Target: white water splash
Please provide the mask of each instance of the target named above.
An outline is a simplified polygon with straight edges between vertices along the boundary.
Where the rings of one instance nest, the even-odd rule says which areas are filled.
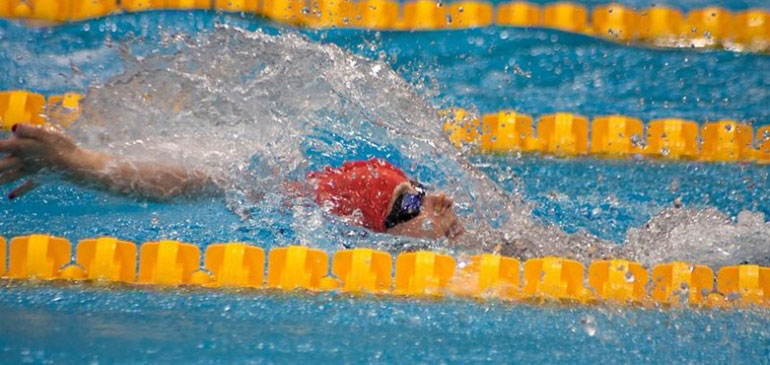
[[[524,258],[547,255],[557,255],[586,260],[616,256],[651,264],[666,261],[690,261],[714,266],[766,260],[770,239],[770,229],[762,217],[743,212],[736,225],[716,210],[665,210],[642,228],[630,230],[623,248],[582,233],[568,235],[555,226],[538,224],[532,219],[527,206],[515,193],[505,192],[463,158],[443,137],[439,113],[385,63],[355,56],[335,46],[318,44],[292,33],[275,36],[223,27],[195,38],[171,37],[156,55],[144,58],[125,51],[126,73],[105,85],[92,88],[84,104],[84,115],[74,132],[86,146],[140,159],[164,159],[229,177],[228,202],[233,211],[263,228],[282,232],[289,226],[296,234],[286,239],[339,249],[339,244],[400,250],[426,247],[471,252],[490,251],[499,245],[502,253]],[[327,163],[374,156],[391,160],[416,178],[445,191],[453,197],[469,231],[457,247],[445,241],[425,242],[384,235],[373,235],[342,223],[322,211],[306,198],[287,199],[282,182],[302,179],[304,174]],[[263,198],[255,203],[248,198],[257,190]]]

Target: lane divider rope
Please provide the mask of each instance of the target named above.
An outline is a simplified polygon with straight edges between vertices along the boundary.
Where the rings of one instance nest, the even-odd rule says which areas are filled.
[[[531,152],[565,157],[596,156],[606,158],[628,158],[640,156],[657,159],[732,163],[770,163],[770,125],[757,127],[756,134],[752,127],[732,120],[723,120],[707,123],[700,127],[693,121],[672,118],[651,120],[646,126],[639,119],[616,115],[595,117],[591,123],[585,117],[568,113],[561,113],[540,116],[536,130],[531,116],[513,111],[502,111],[475,118],[464,109],[442,110],[445,120],[444,129],[450,141],[460,148],[467,146],[481,153],[500,154],[519,152]],[[81,112],[79,103],[83,96],[76,93],[49,96],[47,100],[43,95],[26,91],[18,90],[0,92],[0,130],[7,130],[17,123],[44,124],[49,117],[66,126],[77,120]]]
[[[462,296],[489,297],[528,301],[556,300],[579,303],[612,302],[672,306],[683,300],[693,306],[712,308],[770,303],[770,268],[748,265],[725,267],[718,272],[715,292],[713,271],[708,267],[681,263],[670,263],[654,266],[651,277],[640,264],[623,260],[599,261],[589,265],[586,287],[583,265],[577,261],[555,257],[532,259],[524,263],[522,281],[518,259],[489,254],[471,257],[470,263],[457,270],[454,257],[430,252],[405,253],[397,256],[394,279],[392,275],[392,257],[387,253],[364,249],[348,250],[335,253],[331,269],[333,277],[328,275],[328,255],[325,251],[299,246],[275,248],[269,252],[267,278],[264,274],[265,253],[261,248],[240,243],[214,244],[207,248],[203,270],[200,266],[200,251],[197,246],[170,241],[144,243],[139,251],[139,268],[136,272],[137,246],[133,243],[112,238],[87,239],[79,241],[74,263],[70,263],[71,244],[65,239],[44,235],[32,235],[11,239],[9,264],[6,269],[6,241],[0,238],[0,276],[13,279],[40,279],[97,280],[170,286],[183,285],[321,290],[421,296],[451,294]],[[464,110],[453,110],[447,128],[452,140],[459,143],[469,140],[495,152],[535,146],[546,151],[587,153],[587,119],[569,114],[541,117],[536,139],[528,116],[511,112],[485,116],[481,134],[477,128],[478,120],[469,120]],[[42,95],[23,91],[0,92],[0,115],[5,129],[17,123],[45,124],[44,112],[56,112],[73,122],[79,114],[79,94],[54,95],[45,100]],[[637,153],[632,134],[642,131],[641,121],[622,117],[594,118],[591,151],[598,153]],[[689,156],[698,131],[696,124],[670,120],[648,125],[648,147],[654,145],[661,155],[663,147],[678,151],[667,155]],[[743,127],[720,121],[715,127],[704,126],[704,145],[718,145],[704,149],[714,156],[743,156],[746,150],[735,147],[751,145]],[[766,157],[768,148],[766,138],[761,149]],[[457,127],[456,123],[466,123],[465,127]]]
[[[490,26],[551,28],[625,43],[637,42],[666,47],[723,47],[738,51],[753,51],[766,52],[770,50],[770,10],[754,9],[734,13],[717,6],[712,6],[693,10],[687,13],[667,6],[656,6],[637,10],[618,4],[597,6],[590,9],[585,6],[566,2],[562,2],[540,6],[523,2],[514,2],[497,5],[476,1],[463,1],[446,4],[432,0],[418,0],[401,3],[385,0],[120,0],[0,0],[0,17],[38,22],[65,22],[80,21],[122,12],[133,12],[155,10],[204,9],[260,15],[289,24],[314,28],[345,28],[387,30],[431,30],[464,29]]]
[[[770,125],[757,127],[756,135],[752,127],[732,120],[722,120],[704,123],[701,127],[694,121],[672,118],[654,119],[645,125],[640,119],[617,115],[594,117],[591,123],[585,117],[569,113],[559,113],[540,116],[535,130],[531,116],[513,111],[503,111],[485,115],[479,119],[472,116],[464,109],[442,111],[446,119],[444,129],[451,142],[459,147],[468,145],[482,153],[534,152],[558,156],[594,156],[610,158],[627,158],[637,156],[660,159],[712,162],[751,162],[763,164],[770,163]]]
[[[442,297],[446,295],[534,303],[557,303],[581,305],[608,304],[648,307],[689,307],[707,309],[723,309],[737,307],[767,307],[770,303],[770,268],[748,265],[722,267],[715,276],[710,267],[680,262],[657,264],[649,273],[641,264],[620,259],[594,262],[589,265],[587,275],[583,264],[577,261],[558,257],[533,258],[521,264],[518,259],[492,254],[475,255],[459,265],[452,256],[426,251],[403,253],[396,257],[395,270],[390,253],[362,248],[334,252],[330,274],[328,254],[323,250],[302,246],[272,247],[267,258],[267,274],[265,278],[265,253],[262,248],[237,242],[209,245],[205,252],[203,267],[200,267],[200,249],[196,245],[174,241],[147,242],[138,247],[133,243],[109,237],[81,240],[77,245],[74,263],[71,259],[71,244],[66,238],[37,234],[12,238],[9,243],[9,264],[6,269],[6,240],[0,237],[0,277],[7,280],[38,281],[58,280],[108,282],[161,287],[198,286],[213,288],[239,288],[344,292],[417,297]]]

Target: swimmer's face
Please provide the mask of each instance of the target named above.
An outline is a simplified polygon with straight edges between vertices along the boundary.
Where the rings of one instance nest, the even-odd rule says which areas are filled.
[[[457,217],[453,208],[454,204],[453,199],[442,193],[426,194],[423,198],[419,215],[404,222],[402,222],[386,230],[386,233],[420,238],[437,239],[445,237],[452,241],[455,240],[464,233],[464,229]],[[395,202],[400,194],[409,193],[417,193],[417,191],[411,183],[404,183],[395,188],[394,193],[389,206],[389,211],[391,211]]]

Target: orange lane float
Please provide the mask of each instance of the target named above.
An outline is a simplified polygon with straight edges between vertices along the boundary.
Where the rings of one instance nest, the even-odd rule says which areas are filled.
[[[532,4],[520,2],[516,2],[514,3],[508,3],[499,5],[497,9],[496,24],[504,26],[527,27],[534,27],[542,25],[542,16],[541,9],[537,6]]]
[[[46,106],[46,114],[53,120],[66,127],[75,122],[81,115],[80,101],[84,98],[82,95],[75,93],[68,93],[61,95],[54,95],[49,97]]]
[[[600,5],[592,8],[568,2],[539,5],[517,1],[495,5],[482,1],[466,0],[447,4],[434,0],[413,0],[401,4],[391,0],[179,0],[7,0],[0,3],[0,17],[31,20],[33,24],[49,24],[59,22],[79,21],[121,12],[134,12],[165,9],[196,9],[248,14],[257,14],[289,24],[321,28],[358,28],[384,30],[422,30],[463,29],[494,25],[514,27],[541,27],[594,36],[624,43],[640,41],[666,47],[726,47],[734,51],[770,51],[770,12],[763,9],[751,9],[734,14],[717,6],[695,9],[686,14],[680,10],[657,5],[644,9],[632,9],[619,4]]]
[[[354,19],[353,25],[360,28],[382,30],[395,28],[396,24],[399,19],[399,3],[388,0],[364,0],[356,3],[359,7],[357,15]]]
[[[569,3],[557,3],[544,6],[542,13],[542,24],[546,27],[576,33],[589,33],[591,29],[588,22],[588,11],[585,6]]]
[[[73,0],[71,9],[70,20],[75,21],[101,17],[113,13],[120,11],[116,0]]]
[[[389,292],[392,284],[392,261],[391,257],[388,253],[374,250],[373,249],[356,249],[339,251],[333,256],[332,273],[341,281],[340,291],[347,292],[356,292],[385,293]]]
[[[424,251],[408,253],[399,255],[396,262],[396,267],[394,293],[402,295],[431,296],[443,296],[450,279],[454,274],[455,262],[451,256]]]
[[[536,150],[537,146],[532,120],[530,116],[512,111],[505,111],[497,113],[483,116],[481,138],[481,151],[489,153],[501,153],[519,150],[525,151]]]
[[[9,266],[7,274],[8,278],[19,278],[48,280],[60,278],[60,269],[66,264],[70,262],[71,248],[70,242],[63,238],[56,237],[45,235],[30,235],[11,239],[9,246],[10,255]],[[5,260],[4,256],[1,260]]]
[[[629,41],[637,39],[639,35],[639,17],[638,13],[631,9],[620,5],[610,5],[606,6],[601,6],[594,8],[592,12],[593,32],[598,36],[606,38],[615,39],[619,41]]]
[[[33,124],[43,124],[45,121],[43,117],[46,103],[45,99],[42,95],[26,91],[18,90],[13,91],[0,92],[0,118],[2,121],[2,128],[6,129],[10,129],[13,125],[22,123]]]
[[[455,146],[460,147],[464,144],[469,143],[478,143],[479,133],[478,131],[479,123],[478,119],[472,117],[468,112],[463,109],[453,109],[455,110],[441,112],[442,114],[449,117],[444,124],[443,128],[449,139]]]
[[[15,17],[28,18],[38,21],[57,22],[67,21],[72,20],[73,2],[69,1],[49,0],[33,0],[31,1],[16,1],[16,5],[13,12]],[[14,3],[14,1],[9,2]]]
[[[135,12],[136,11],[148,10],[163,9],[166,5],[164,0],[120,0],[120,6],[123,10]]]
[[[463,109],[454,109],[441,114],[448,118],[444,125],[444,129],[450,141],[456,146],[473,145],[482,153],[537,152],[559,156],[580,156],[589,154],[603,157],[648,156],[662,159],[728,163],[770,162],[770,125],[757,128],[756,147],[751,126],[730,120],[707,123],[700,127],[693,121],[671,118],[653,120],[646,125],[639,119],[616,115],[593,118],[590,127],[590,144],[587,119],[570,113],[558,113],[541,117],[535,134],[532,127],[532,118],[528,115],[512,111],[504,111],[483,115],[480,126],[477,118]]]
[[[563,300],[584,303],[593,298],[590,292],[584,285],[584,266],[578,261],[555,257],[546,257],[527,260],[524,265],[524,284],[522,290],[522,297],[532,300]]]
[[[729,37],[731,41],[738,45],[742,45],[751,50],[765,50],[769,48],[770,44],[770,12],[758,10],[750,10],[736,14],[733,18],[731,30]]]
[[[700,159],[705,161],[720,162],[749,161],[754,158],[753,143],[753,131],[750,126],[727,120],[723,120],[713,123],[709,123],[704,125],[701,130],[702,144],[701,146]]]
[[[16,124],[35,124],[37,125],[46,123],[46,114],[63,125],[67,126],[76,120],[80,115],[80,101],[84,96],[74,93],[69,93],[62,95],[54,95],[49,97],[47,103],[44,95],[21,90],[0,92],[0,130],[5,129],[9,129]]]
[[[127,241],[122,241],[112,237],[102,237],[104,238],[82,240],[77,244],[76,263],[82,267],[86,273],[84,278],[95,280],[117,281],[129,283],[133,283],[136,278],[136,270],[137,248],[135,244]]]
[[[673,159],[694,159],[698,157],[698,126],[695,122],[671,118],[673,119],[659,119],[651,121],[648,125],[646,143],[647,141],[646,153],[652,155],[664,158]]]
[[[582,155],[588,153],[588,120],[584,117],[568,113],[557,113],[555,114],[542,116],[539,120],[537,127],[537,133],[541,146],[543,152],[559,155]]]
[[[732,120],[723,120],[707,123],[699,127],[696,122],[673,118],[651,120],[646,126],[638,119],[620,115],[595,117],[589,126],[588,119],[568,112],[541,116],[535,133],[530,115],[510,110],[487,114],[479,118],[464,109],[458,108],[439,112],[445,119],[444,130],[451,142],[458,147],[468,145],[482,153],[537,152],[550,155],[576,157],[590,155],[614,158],[624,158],[628,156],[646,156],[664,159],[727,163],[770,163],[770,126],[757,127],[756,140],[751,126]],[[48,120],[66,127],[77,120],[81,113],[80,102],[85,96],[75,93],[49,96],[47,102],[42,95],[21,90],[0,92],[0,129],[9,129],[16,123],[44,124]]]
[[[444,29],[446,26],[446,8],[430,0],[418,0],[404,3],[402,7],[402,16],[396,24],[394,29],[411,30],[429,30]]]
[[[718,272],[717,291],[730,299],[737,301],[739,305],[743,306],[752,305],[766,305],[770,299],[770,268],[766,268],[755,265],[741,265],[721,268]]]
[[[657,6],[641,11],[639,15],[639,29],[638,31],[640,39],[660,45],[673,45],[682,35],[684,27],[684,16],[681,11],[663,6]]]
[[[255,13],[259,6],[259,0],[214,0],[214,8],[218,10],[230,12],[234,12]]]
[[[265,254],[263,248],[239,242],[209,245],[205,253],[204,265],[200,268],[200,249],[195,245],[173,241],[147,242],[139,248],[137,276],[137,247],[133,243],[112,237],[84,239],[78,243],[75,261],[71,263],[71,245],[65,238],[39,234],[12,238],[9,247],[8,269],[4,265],[6,258],[6,241],[0,237],[0,275],[9,280],[83,280],[129,284],[153,285],[160,288],[187,286],[257,290],[264,288],[284,290],[336,291],[348,293],[440,298],[448,294],[479,299],[495,299],[538,304],[544,302],[570,305],[599,303],[646,306],[653,304],[663,308],[687,306],[704,309],[722,309],[770,305],[770,268],[753,265],[728,266],[719,269],[715,288],[713,271],[710,267],[679,262],[656,265],[650,274],[640,263],[619,259],[592,262],[586,275],[583,264],[577,261],[558,257],[533,258],[521,265],[517,259],[496,254],[479,254],[456,263],[453,257],[435,252],[423,251],[399,254],[394,265],[390,253],[364,248],[338,251],[334,254],[330,276],[326,251],[302,246],[277,247],[270,250],[266,279],[264,274]]]
[[[449,7],[446,19],[447,27],[456,29],[484,27],[492,24],[494,11],[492,4],[469,1],[461,1],[463,2],[452,3]]]
[[[326,277],[328,268],[328,255],[324,251],[310,248],[303,246],[290,246],[271,249],[269,253],[268,260],[268,265],[267,286],[271,288],[287,290],[303,289],[308,290],[322,290],[326,284],[323,279]]]
[[[207,9],[211,7],[211,0],[165,0],[165,4],[167,8],[174,9]]]
[[[211,274],[211,279],[203,285],[214,287],[227,287],[236,288],[243,287],[258,288],[263,285],[264,278],[265,254],[262,248],[241,243],[233,242],[235,243],[217,244],[212,244],[206,248],[204,268]]]
[[[652,271],[652,279],[653,289],[651,295],[655,302],[665,305],[677,306],[686,302],[692,305],[698,305],[703,303],[709,293],[713,292],[713,283],[714,277],[713,272],[709,267],[678,262],[676,263],[662,264],[654,267]]]
[[[642,153],[641,144],[643,140],[644,132],[644,127],[641,120],[637,119],[620,116],[608,116],[595,118],[592,123],[591,134],[591,145],[590,152],[593,154],[603,154],[619,156]]]
[[[7,266],[6,260],[7,254],[7,243],[5,238],[4,237],[0,237],[0,276],[2,276],[6,274]]]
[[[198,247],[194,245],[175,241],[160,241],[158,242],[151,242],[143,244],[140,249],[140,260],[138,278],[138,283],[143,284],[150,284],[164,286],[175,286],[191,283],[191,274],[199,268],[200,258],[200,251]]]
[[[624,260],[595,261],[589,266],[588,279],[589,285],[594,289],[597,296],[607,301],[619,303],[644,303],[647,299],[646,286],[649,280],[648,274],[641,264]]]
[[[732,14],[722,8],[716,7],[707,7],[707,8],[695,10],[689,13],[686,19],[684,33],[687,38],[695,41],[704,42],[704,45],[710,45],[717,44],[726,40],[729,36],[732,25]]]
[[[316,28],[325,28],[350,27],[354,24],[354,20],[357,16],[357,6],[352,0],[312,0],[310,8],[311,15],[307,17],[309,25]]]
[[[496,254],[482,254],[471,257],[469,262],[460,268],[451,281],[449,285],[450,290],[453,294],[461,296],[470,296],[481,298],[520,299],[520,264],[517,259]]]
[[[770,163],[770,126],[764,126],[757,129],[756,141],[758,148],[756,155],[758,163]]]

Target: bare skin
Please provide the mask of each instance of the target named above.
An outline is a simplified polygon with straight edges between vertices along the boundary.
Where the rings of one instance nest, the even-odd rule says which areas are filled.
[[[37,126],[20,124],[14,126],[12,136],[0,142],[0,152],[7,155],[0,160],[0,186],[25,178],[29,178],[13,189],[8,196],[11,200],[35,188],[36,184],[31,177],[44,170],[56,171],[75,183],[93,186],[116,193],[136,196],[154,200],[167,200],[178,197],[195,197],[203,195],[219,195],[223,193],[224,181],[217,180],[200,171],[193,171],[181,166],[148,161],[140,162],[132,161],[78,146],[72,138],[60,129],[51,125]],[[464,230],[454,211],[452,199],[441,193],[425,195],[419,216],[388,229],[386,233],[421,238],[446,238],[454,240],[463,234]],[[389,205],[390,211],[396,197],[404,191],[415,191],[411,184],[405,183],[396,187]]]
[[[426,194],[423,200],[420,213],[417,217],[397,225],[385,231],[390,234],[422,238],[436,239],[445,237],[453,241],[459,237],[464,233],[464,229],[457,217],[453,208],[454,204],[453,200],[448,196],[442,193],[435,194]],[[392,207],[397,196],[405,191],[415,193],[414,187],[409,183],[405,183],[398,186],[394,189],[394,193],[389,204],[389,212]]]
[[[121,194],[130,194],[154,200],[166,200],[180,196],[190,197],[220,192],[219,182],[199,171],[190,171],[181,166],[170,165],[153,162],[135,162],[79,147],[72,138],[60,129],[50,125],[38,126],[20,124],[13,127],[13,134],[10,138],[0,141],[0,153],[6,153],[6,157],[0,160],[0,184],[6,184],[35,174],[45,169],[59,172],[74,182],[91,185]],[[30,178],[10,192],[9,198],[13,199],[34,188],[35,184]]]

